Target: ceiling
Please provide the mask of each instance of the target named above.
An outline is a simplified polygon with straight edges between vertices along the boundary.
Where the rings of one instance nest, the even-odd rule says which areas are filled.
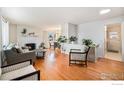
[[[0,9],[0,10],[3,16],[8,19],[11,23],[22,24],[28,25],[35,26],[39,27],[43,29],[47,29],[51,28],[58,27],[62,24],[67,22],[75,24],[79,24],[91,21],[99,20],[103,20],[106,19],[120,16],[124,15],[124,8],[110,8],[111,10],[111,12],[107,14],[103,15],[101,15],[100,16],[99,11],[103,9],[107,9],[107,7],[104,8],[100,7],[68,7],[39,7],[35,8],[31,7],[25,8],[27,7],[19,8],[13,7],[13,8],[8,7],[4,8],[5,7],[1,8]]]

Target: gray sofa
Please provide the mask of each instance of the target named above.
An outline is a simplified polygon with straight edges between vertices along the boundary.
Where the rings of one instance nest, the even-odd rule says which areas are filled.
[[[35,62],[36,57],[35,52],[32,52],[20,53],[17,52],[12,50],[12,49],[8,50],[4,50],[4,54],[6,59],[6,62],[1,65],[5,65],[17,63],[20,62],[27,60],[30,60],[30,58],[32,62]],[[5,63],[6,63],[7,64],[5,64]]]

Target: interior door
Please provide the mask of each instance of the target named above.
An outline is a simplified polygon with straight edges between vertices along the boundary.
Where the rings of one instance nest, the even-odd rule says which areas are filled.
[[[107,51],[116,52],[120,52],[121,50],[121,25],[109,25],[107,28]]]

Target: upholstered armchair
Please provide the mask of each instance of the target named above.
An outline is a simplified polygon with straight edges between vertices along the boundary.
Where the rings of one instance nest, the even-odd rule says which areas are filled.
[[[33,67],[32,62],[31,60],[27,60],[27,61],[20,62],[5,66],[2,66],[0,69],[0,73],[1,71],[0,76],[0,80],[40,80],[40,71],[38,70],[37,72],[36,69]]]
[[[86,50],[85,48],[85,51],[81,51],[81,49],[71,49],[69,53],[69,67],[70,65],[71,64],[75,63],[76,65],[76,63],[84,65],[87,67],[87,59],[88,53],[90,49],[90,48],[89,46]]]

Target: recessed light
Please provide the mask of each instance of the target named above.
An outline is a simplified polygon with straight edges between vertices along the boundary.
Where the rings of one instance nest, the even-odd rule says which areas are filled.
[[[101,10],[100,13],[102,15],[110,12],[112,10],[110,9],[103,9],[105,10]]]

